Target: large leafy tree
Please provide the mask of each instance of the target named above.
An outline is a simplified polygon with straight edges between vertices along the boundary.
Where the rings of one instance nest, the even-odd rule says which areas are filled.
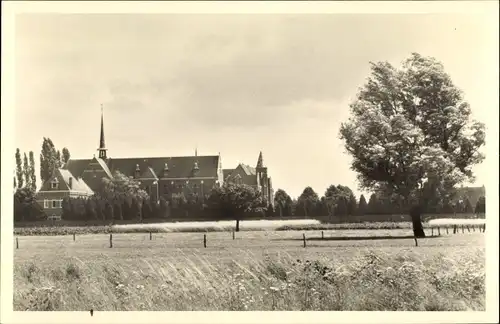
[[[350,106],[351,118],[341,126],[340,137],[345,143],[346,150],[353,158],[351,167],[357,174],[361,188],[383,193],[401,201],[411,216],[415,237],[425,237],[420,215],[427,202],[435,199],[441,200],[454,192],[453,187],[467,180],[473,181],[472,166],[482,161],[484,157],[479,150],[485,140],[484,124],[471,120],[471,111],[461,92],[452,82],[451,78],[445,73],[443,65],[435,59],[414,53],[398,69],[386,62],[371,63],[371,74],[367,82],[360,90],[355,100]]]
[[[123,200],[124,198],[129,200],[133,198],[137,199],[140,201],[147,199],[149,199],[149,196],[145,190],[141,189],[140,182],[134,179],[128,177],[119,171],[114,171],[112,180],[106,177],[102,178],[103,185],[97,195],[101,198],[109,201],[117,199]]]
[[[291,210],[292,200],[290,196],[282,189],[278,189],[275,194],[274,197],[275,204],[278,208],[280,216],[281,217],[285,216],[290,216]]]
[[[17,189],[14,195],[14,217],[15,221],[21,221],[36,220],[43,219],[44,215],[43,211],[36,201],[35,192],[30,188],[25,187],[23,188]]]
[[[248,213],[264,211],[267,207],[267,202],[260,191],[256,188],[245,184],[238,184],[229,182],[225,182],[222,186],[217,186],[212,189],[209,198],[210,204],[214,211],[219,213],[220,217],[228,219],[232,219],[236,220],[236,225],[235,229],[238,233],[240,221]]]
[[[297,210],[296,212],[299,213],[302,211],[304,212],[304,216],[308,216],[312,214],[317,208],[320,201],[318,194],[310,187],[306,187],[302,193],[297,200],[297,207],[300,211]]]
[[[357,203],[354,194],[350,188],[346,186],[340,185],[336,186],[332,185],[326,189],[324,198],[324,202],[326,205],[328,214],[331,218],[335,215],[339,216],[354,215],[356,211],[357,207]]]

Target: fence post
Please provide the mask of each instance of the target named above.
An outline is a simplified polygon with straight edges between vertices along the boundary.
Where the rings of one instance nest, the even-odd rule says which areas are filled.
[[[440,229],[440,227],[438,227],[438,236],[441,236]]]
[[[305,233],[303,233],[303,243],[304,249],[306,246],[306,240]]]
[[[486,228],[486,224],[484,224],[483,227],[483,233],[484,233]]]
[[[447,236],[449,234],[448,230],[448,227],[446,227],[446,232]]]
[[[475,231],[475,226],[473,224],[472,229],[474,233]]]
[[[453,230],[453,234],[456,234],[457,232],[457,225],[454,225]]]
[[[18,239],[16,236],[16,249],[20,248],[19,247]]]
[[[204,243],[204,248],[206,248],[207,247],[206,242],[206,234],[204,234],[203,245]]]
[[[462,225],[462,233],[464,233],[464,225]]]
[[[232,239],[235,240],[235,232],[233,229],[232,234]]]
[[[110,233],[110,240],[109,238],[110,242],[110,248],[114,247],[113,246],[112,239],[112,233]]]
[[[76,240],[75,235],[75,233],[73,233],[73,241],[75,241]]]
[[[324,239],[324,233],[325,232],[321,231],[321,238]]]
[[[470,234],[470,229],[468,225],[467,224],[467,229]]]
[[[434,229],[435,228],[431,227],[431,236],[434,236]]]
[[[418,244],[417,237],[414,237],[415,245],[417,248],[418,246]]]
[[[151,230],[149,234],[150,234],[149,237],[151,241],[152,239],[152,233]]]

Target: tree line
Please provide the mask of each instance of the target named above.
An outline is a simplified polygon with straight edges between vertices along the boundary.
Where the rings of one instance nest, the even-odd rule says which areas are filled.
[[[297,199],[292,199],[283,189],[278,189],[275,194],[275,200],[276,214],[282,216],[291,216],[295,215],[308,216],[322,216],[341,217],[350,216],[403,214],[407,212],[404,205],[401,201],[396,201],[392,197],[374,193],[370,195],[368,203],[364,195],[361,194],[358,201],[349,187],[340,185],[331,185],[326,190],[325,194],[320,198],[318,194],[310,187],[306,187]],[[474,207],[472,205],[468,197],[460,197],[448,200],[443,203],[437,204],[429,204],[423,212],[437,214],[470,213],[485,213],[485,197],[481,196]]]
[[[17,221],[23,221],[43,219],[45,216],[42,209],[38,205],[35,198],[37,182],[34,153],[30,150],[28,154],[24,152],[22,156],[20,149],[16,148],[15,156],[16,164],[16,168],[14,178],[14,219]],[[44,136],[40,156],[40,185],[50,178],[56,168],[60,167],[70,159],[70,151],[65,146],[61,151],[56,149],[51,139]]]
[[[239,221],[251,214],[262,213],[263,216],[272,209],[268,202],[257,188],[243,184],[224,183],[220,186],[214,186],[210,192],[203,197],[196,194],[175,193],[166,197],[160,197],[157,202],[149,196],[140,186],[140,181],[128,177],[118,171],[114,171],[112,179],[103,178],[101,187],[92,197],[80,198],[64,198],[62,205],[62,219],[77,221],[110,221],[133,220],[139,222],[149,219],[164,219],[174,217],[189,219],[193,217],[199,219],[230,219],[236,221],[236,230],[239,231]]]

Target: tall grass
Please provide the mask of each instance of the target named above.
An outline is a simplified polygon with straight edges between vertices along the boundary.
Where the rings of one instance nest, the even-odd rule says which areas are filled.
[[[16,264],[14,271],[15,289],[14,310],[58,310],[71,311],[92,309],[102,311],[146,310],[150,311],[223,310],[381,310],[443,311],[448,310],[485,310],[484,254],[478,253],[461,253],[451,256],[438,255],[430,256],[425,252],[406,251],[391,253],[369,251],[347,261],[322,258],[311,260],[298,259],[286,254],[271,257],[232,259],[229,263],[218,260],[215,255],[186,255],[182,261],[150,259],[130,263],[116,258],[103,262],[84,262],[76,258],[43,264],[32,260]],[[248,251],[241,251],[241,255],[246,254],[249,258]]]

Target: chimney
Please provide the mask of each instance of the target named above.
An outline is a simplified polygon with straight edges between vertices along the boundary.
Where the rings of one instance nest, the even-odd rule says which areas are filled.
[[[70,189],[72,189],[72,185],[73,179],[71,176],[69,179],[69,184],[68,182],[69,188]]]

